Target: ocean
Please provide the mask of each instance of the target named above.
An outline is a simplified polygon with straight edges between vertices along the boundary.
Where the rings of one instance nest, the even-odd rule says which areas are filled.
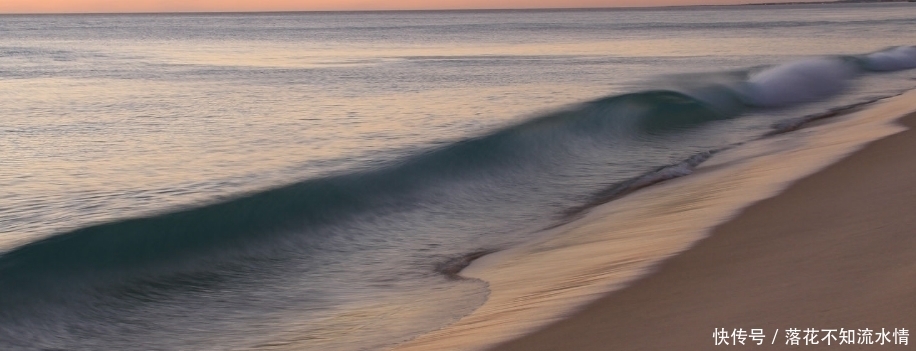
[[[894,95],[916,86],[916,10],[916,4],[900,3],[624,9],[285,13],[0,15],[0,350],[384,350],[454,322],[483,305],[491,292],[487,282],[456,275],[471,259],[550,235],[550,229],[580,220],[589,210],[657,181],[682,176],[719,152],[761,137],[812,114]]]

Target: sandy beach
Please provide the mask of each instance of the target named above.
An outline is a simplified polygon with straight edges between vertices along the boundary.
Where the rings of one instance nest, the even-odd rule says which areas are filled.
[[[795,183],[779,195],[753,204],[735,218],[715,228],[711,235],[687,251],[664,262],[656,272],[600,299],[571,316],[534,333],[498,346],[494,350],[701,350],[735,346],[715,346],[714,331],[722,327],[730,333],[735,329],[763,329],[764,339],[760,347],[747,338],[745,347],[784,348],[787,342],[786,329],[793,328],[818,330],[817,346],[805,346],[805,339],[799,340],[802,348],[840,347],[847,349],[901,348],[892,333],[883,345],[838,345],[839,339],[824,339],[827,329],[859,329],[894,331],[901,328],[911,331],[916,324],[916,278],[916,239],[914,235],[916,194],[912,176],[916,169],[916,132],[909,130],[874,142],[849,157]],[[911,114],[900,121],[909,128],[916,126],[916,114]]]

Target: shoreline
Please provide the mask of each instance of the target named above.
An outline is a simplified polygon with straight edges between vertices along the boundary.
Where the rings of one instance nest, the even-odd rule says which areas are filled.
[[[869,143],[866,147],[814,174],[798,181],[778,195],[753,204],[735,218],[716,227],[710,236],[682,254],[665,261],[658,270],[626,288],[609,294],[566,319],[523,337],[498,345],[493,350],[508,350],[707,349],[717,341],[711,337],[717,329],[763,329],[766,347],[787,347],[786,328],[826,330],[863,329],[894,331],[901,329],[912,330],[916,322],[916,311],[911,302],[916,290],[916,259],[912,255],[916,242],[912,229],[916,221],[907,209],[916,204],[916,188],[907,178],[916,168],[916,161],[907,158],[916,147],[916,114],[916,110],[898,120],[909,130]],[[896,345],[900,342],[892,333],[883,346]],[[823,331],[817,338],[823,346]],[[880,346],[858,344],[860,348]],[[840,339],[831,339],[834,347]]]
[[[423,350],[440,349],[481,350],[514,339],[496,349],[566,349],[566,340],[577,336],[559,337],[550,330],[563,329],[562,335],[575,335],[577,330],[597,332],[579,324],[594,306],[657,275],[656,270],[692,250],[699,239],[702,246],[709,231],[729,221],[746,207],[752,207],[782,192],[791,184],[829,167],[871,142],[902,131],[903,127],[891,123],[914,109],[908,100],[916,96],[916,89],[867,106],[849,106],[849,113],[831,117],[826,123],[818,118],[806,119],[808,132],[769,135],[733,148],[698,166],[693,176],[673,179],[595,208],[578,221],[558,226],[537,241],[479,258],[460,274],[465,277],[481,279],[490,285],[491,295],[483,306],[454,324],[396,346],[393,350]],[[554,347],[542,335],[554,335]],[[605,349],[606,343],[601,341],[593,349]],[[704,342],[709,333],[705,332],[699,338]],[[537,281],[540,286],[532,287],[529,281]],[[583,267],[557,267],[564,264]],[[844,107],[825,112],[831,114]],[[582,264],[582,260],[597,261]],[[569,330],[569,324],[579,325]],[[709,194],[710,186],[717,188]],[[807,134],[798,139],[798,133]]]

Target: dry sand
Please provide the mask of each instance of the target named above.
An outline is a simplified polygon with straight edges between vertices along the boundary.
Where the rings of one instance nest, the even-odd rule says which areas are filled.
[[[687,251],[666,261],[653,273],[588,305],[580,311],[539,331],[497,346],[494,350],[689,350],[761,348],[787,348],[785,329],[886,329],[905,328],[911,332],[916,325],[916,146],[916,131],[907,131],[874,142],[849,157],[795,183],[779,195],[748,207],[737,217],[717,227],[712,234]],[[714,346],[714,328],[736,329],[763,328],[766,338],[762,346]],[[795,346],[796,349],[904,349],[916,347],[912,340],[909,346],[883,346],[837,345],[838,341],[819,340],[818,346]],[[916,126],[916,113],[901,120],[909,128]]]

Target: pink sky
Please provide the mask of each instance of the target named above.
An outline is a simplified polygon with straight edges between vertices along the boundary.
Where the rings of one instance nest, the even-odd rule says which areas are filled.
[[[495,0],[299,0],[112,0],[1,0],[0,5],[0,13],[70,13],[135,12],[238,11],[311,11],[334,10],[384,10],[407,9],[469,9],[502,8],[613,7],[686,5],[707,4],[731,4],[761,2],[787,2],[799,0]]]

